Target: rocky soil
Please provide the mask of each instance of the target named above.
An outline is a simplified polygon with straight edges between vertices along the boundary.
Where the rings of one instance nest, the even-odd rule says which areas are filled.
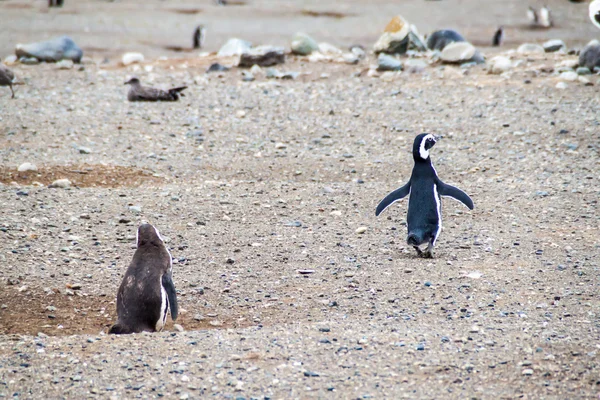
[[[461,68],[436,64],[410,72],[367,73],[377,59],[371,54],[357,65],[309,62],[293,55],[278,69],[301,73],[293,80],[267,79],[262,70],[251,83],[242,80],[241,70],[204,74],[214,57],[172,59],[125,67],[101,63],[103,56],[65,70],[51,64],[11,66],[21,82],[12,101],[7,87],[0,91],[0,397],[24,398],[282,398],[596,398],[600,390],[599,186],[600,100],[598,75],[570,78],[560,74],[577,56],[553,53],[524,55],[509,51],[510,45],[485,55],[503,54],[514,62],[502,75],[489,74],[486,64]],[[174,281],[178,290],[181,316],[161,333],[115,337],[104,334],[116,318],[115,295],[134,250],[136,227],[145,220],[160,228],[174,259]],[[411,146],[414,136],[424,131],[444,136],[430,152],[440,178],[468,192],[476,203],[473,212],[454,201],[444,201],[444,228],[432,260],[419,259],[405,243],[407,201],[399,202],[375,219],[375,204],[408,179],[412,166]],[[127,103],[125,80],[135,74],[145,83],[160,87],[187,85],[186,96],[176,103]],[[48,188],[56,179],[69,179],[70,187]],[[35,170],[17,171],[25,163],[35,164]],[[581,33],[578,46],[592,38]]]

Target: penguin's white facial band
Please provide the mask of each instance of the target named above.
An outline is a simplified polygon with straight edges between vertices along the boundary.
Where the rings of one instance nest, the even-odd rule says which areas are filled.
[[[154,229],[156,233],[156,234],[160,240],[164,243],[164,241],[157,228],[155,226]]]
[[[436,138],[431,134],[429,134],[424,137],[423,138],[420,144],[419,150],[419,154],[422,159],[426,160],[429,156],[429,150],[436,142]]]

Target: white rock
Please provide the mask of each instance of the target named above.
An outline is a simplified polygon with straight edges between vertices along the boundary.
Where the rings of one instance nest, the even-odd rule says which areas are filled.
[[[250,42],[236,38],[230,39],[222,46],[217,54],[218,57],[225,57],[240,56],[245,53],[251,50],[252,44]]]
[[[555,87],[558,89],[566,89],[568,86],[566,82],[558,82]]]
[[[502,56],[495,56],[490,62],[490,72],[493,74],[501,74],[507,71],[512,68],[512,63],[510,59],[506,57]]]
[[[14,64],[16,63],[18,59],[16,55],[13,55],[15,54],[7,56],[4,60],[4,64],[9,65],[9,66]]]
[[[461,63],[470,61],[475,55],[476,51],[475,47],[471,44],[467,42],[454,42],[447,45],[442,51],[440,57],[442,61],[449,63]]]
[[[521,54],[544,54],[545,52],[544,47],[540,46],[540,45],[528,43],[523,43],[517,50],[517,52]]]
[[[57,180],[56,180],[49,185],[50,188],[67,188],[71,186],[71,184],[70,180],[66,179],[59,179]]]
[[[468,278],[475,279],[480,279],[482,275],[482,273],[478,271],[473,271],[466,275]]]
[[[556,52],[560,50],[564,50],[566,49],[566,45],[565,44],[562,40],[558,39],[554,39],[546,42],[543,45],[545,52]]]
[[[362,226],[358,228],[357,228],[355,232],[355,233],[359,234],[363,234],[369,229],[366,227]]]
[[[338,48],[328,43],[324,42],[318,45],[318,49],[322,54],[337,55],[341,55],[342,51]]]
[[[578,79],[578,74],[574,71],[565,71],[560,74],[559,78],[566,81],[574,81]]]
[[[38,169],[36,165],[32,163],[26,162],[25,162],[18,167],[18,172],[24,172],[33,171],[37,171]]]
[[[58,68],[59,69],[65,70],[72,69],[74,64],[72,60],[68,59],[64,59],[56,63],[56,65]]]
[[[122,55],[122,64],[126,66],[136,63],[144,62],[144,58],[143,54],[136,52],[129,52]]]
[[[398,15],[393,17],[384,30],[383,34],[379,38],[373,47],[374,52],[377,53],[384,52],[390,54],[404,54],[408,48],[408,42],[409,40],[408,35],[411,30],[410,25],[402,16]]]

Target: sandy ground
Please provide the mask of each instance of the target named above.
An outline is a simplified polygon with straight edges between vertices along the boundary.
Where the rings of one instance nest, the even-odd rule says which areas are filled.
[[[431,66],[420,73],[404,73],[384,79],[365,76],[373,56],[356,66],[308,62],[291,56],[282,69],[304,73],[297,80],[242,82],[239,69],[219,75],[203,73],[212,59],[180,55],[184,60],[154,61],[128,68],[99,62],[125,49],[161,56],[164,51],[138,43],[132,46],[97,36],[100,27],[81,37],[82,45],[102,47],[82,69],[59,70],[53,65],[12,67],[21,81],[14,101],[5,87],[0,95],[0,396],[18,398],[332,398],[597,398],[600,393],[599,181],[600,98],[598,76],[590,77],[593,87],[570,81],[562,91],[554,68],[575,55],[512,56],[524,62],[505,76],[489,75],[485,69]],[[170,322],[163,333],[116,337],[103,334],[115,319],[115,293],[134,251],[135,229],[144,220],[160,228],[174,257],[174,280],[179,296],[181,333]],[[406,200],[374,218],[377,201],[407,180],[412,167],[411,150],[413,137],[424,131],[445,136],[431,152],[439,177],[471,194],[476,206],[472,212],[456,202],[444,200],[444,228],[433,260],[419,259],[405,243]],[[20,28],[0,37],[2,51],[9,52],[13,42],[33,39],[35,31],[62,30],[62,18],[112,22],[104,13],[90,14],[93,7],[132,7],[133,2],[80,2],[77,15],[69,8],[34,15],[41,25],[25,27],[22,19],[36,9],[16,7],[29,2],[2,1],[0,9],[14,14],[7,23]],[[124,80],[133,74],[156,86],[188,84],[187,96],[175,104],[127,103]],[[350,18],[312,18],[311,32],[340,29],[338,44],[375,38],[379,22],[361,33],[349,28]],[[198,16],[248,15],[254,7],[275,8],[270,2],[220,9],[206,2]],[[571,35],[523,30],[523,35],[561,37],[576,46],[588,41],[594,32],[586,25]],[[445,4],[476,8],[473,2],[441,1],[406,5],[415,18]],[[300,25],[296,10],[333,8],[320,4],[284,2],[282,6],[296,11],[285,17]],[[371,8],[363,17],[384,22],[395,7],[382,4],[380,16]],[[360,15],[367,6],[347,2],[335,8]],[[72,180],[70,189],[51,189],[46,186],[58,177]],[[261,42],[264,32],[241,25],[245,37]],[[38,172],[19,173],[16,169],[23,161],[37,164]],[[276,24],[272,35],[283,43],[291,32]],[[481,19],[468,26],[475,32],[494,30]],[[559,15],[582,6],[555,1]],[[191,7],[191,3],[159,2],[161,8]],[[214,37],[238,35],[230,28]],[[192,22],[197,16],[173,13]],[[516,17],[517,2],[507,2]],[[459,14],[452,13],[453,24],[459,24]]]

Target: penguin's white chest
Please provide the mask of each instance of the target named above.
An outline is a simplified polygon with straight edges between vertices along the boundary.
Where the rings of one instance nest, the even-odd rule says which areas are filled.
[[[164,327],[167,318],[168,304],[167,294],[166,291],[162,285],[162,277],[160,282],[161,294],[161,305],[159,318],[157,322],[155,327],[156,331],[161,331]]]

